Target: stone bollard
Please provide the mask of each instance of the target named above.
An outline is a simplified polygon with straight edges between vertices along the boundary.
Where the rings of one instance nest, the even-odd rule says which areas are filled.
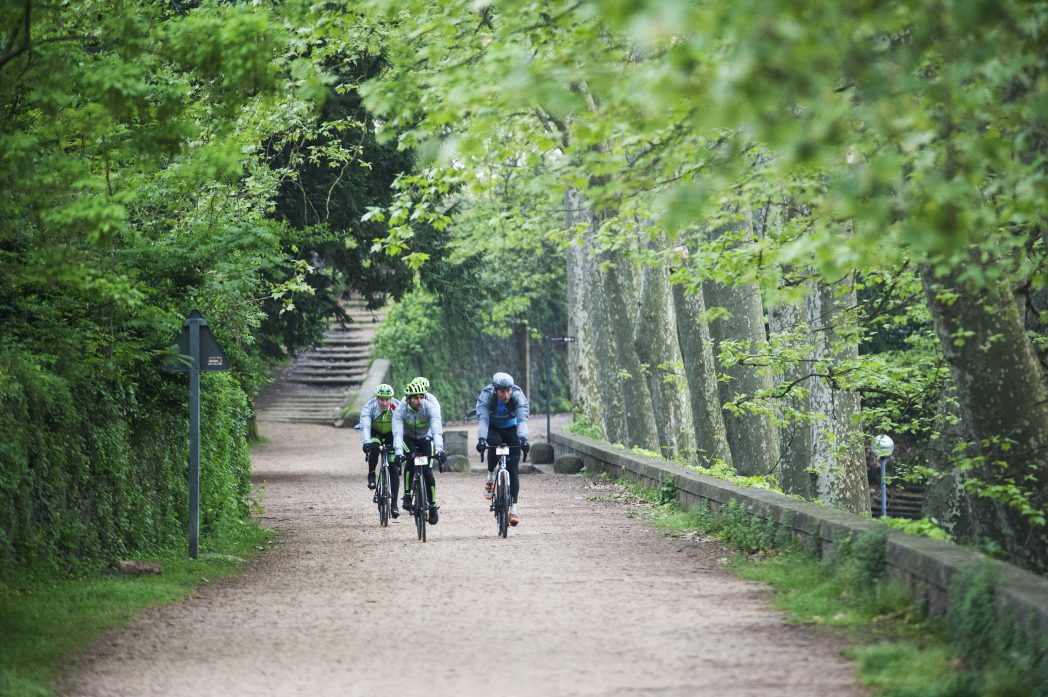
[[[446,471],[469,472],[471,467],[469,458],[468,437],[468,432],[464,430],[445,430],[444,436],[445,451],[447,455]]]
[[[583,468],[583,462],[579,457],[571,455],[566,455],[555,458],[554,466],[554,472],[558,474],[579,474]]]
[[[531,462],[535,464],[550,464],[554,463],[554,452],[552,447],[549,443],[539,442],[532,445],[529,455]]]

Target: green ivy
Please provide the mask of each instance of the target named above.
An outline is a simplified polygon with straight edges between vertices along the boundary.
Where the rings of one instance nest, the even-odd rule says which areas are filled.
[[[0,566],[52,573],[76,573],[130,554],[170,548],[185,539],[188,514],[187,458],[188,454],[188,390],[183,376],[171,376],[153,386],[147,404],[140,401],[140,387],[117,371],[99,371],[89,380],[49,370],[31,356],[5,345],[0,348],[0,477]],[[249,412],[244,392],[229,373],[213,373],[202,379],[201,535],[221,534],[245,522],[250,488],[250,465],[244,433]]]

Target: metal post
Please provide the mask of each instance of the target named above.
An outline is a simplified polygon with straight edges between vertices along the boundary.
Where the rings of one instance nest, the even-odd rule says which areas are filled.
[[[551,369],[551,353],[552,343],[549,337],[546,337],[544,344],[545,356],[545,372],[546,420],[547,424],[546,437],[546,442],[551,443]]]
[[[881,488],[881,518],[886,517],[887,513],[886,498],[886,465],[887,457],[879,457],[880,466]]]
[[[200,443],[200,329],[203,318],[188,318],[187,322],[189,326],[189,342],[191,362],[190,371],[189,409],[190,415],[189,448],[189,556],[193,559],[198,558],[199,524],[199,505],[200,475],[199,471]]]

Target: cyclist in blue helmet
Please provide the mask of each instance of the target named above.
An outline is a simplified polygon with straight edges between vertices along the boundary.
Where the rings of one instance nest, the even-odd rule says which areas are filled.
[[[397,505],[397,494],[399,486],[399,468],[393,456],[393,440],[392,423],[393,415],[400,406],[400,401],[394,398],[394,388],[387,384],[381,384],[376,388],[374,396],[366,403],[361,412],[359,425],[363,450],[367,458],[368,467],[367,482],[369,490],[376,487],[376,471],[380,450],[380,443],[385,445],[391,461],[390,465],[392,502],[390,513],[391,517],[396,518],[400,515]]]
[[[484,453],[488,446],[504,444],[521,448],[511,448],[507,463],[510,479],[511,504],[509,525],[518,526],[517,501],[519,490],[519,465],[521,452],[526,460],[530,449],[527,424],[529,415],[529,403],[522,389],[514,384],[513,377],[504,372],[498,372],[493,375],[491,382],[477,395],[476,410],[479,419],[477,452]],[[498,461],[494,449],[488,449],[487,476],[485,487],[485,497],[490,499],[493,493],[495,468]]]

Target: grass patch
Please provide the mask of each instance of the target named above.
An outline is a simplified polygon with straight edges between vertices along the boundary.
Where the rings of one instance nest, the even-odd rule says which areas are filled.
[[[125,625],[137,611],[147,607],[176,601],[191,594],[196,588],[237,571],[245,560],[265,548],[273,533],[250,523],[242,528],[243,534],[237,539],[214,542],[195,560],[189,559],[185,550],[142,559],[163,564],[163,575],[133,576],[99,573],[79,578],[55,578],[17,575],[0,580],[0,633],[3,649],[0,653],[0,696],[54,697],[50,685],[59,674],[65,658],[74,651],[89,646],[102,631]]]
[[[841,636],[846,656],[856,662],[859,681],[884,697],[1048,697],[1048,648],[1036,630],[1017,618],[1002,617],[993,605],[994,576],[989,566],[958,574],[951,582],[950,614],[945,620],[929,619],[911,601],[907,589],[888,579],[885,555],[887,528],[855,538],[836,541],[833,554],[823,560],[810,556],[796,542],[733,501],[716,514],[703,506],[683,511],[667,485],[652,490],[623,480],[614,483],[628,493],[634,505],[629,514],[639,518],[635,510],[640,501],[649,509],[644,516],[659,527],[678,535],[695,530],[738,550],[728,567],[740,577],[769,584],[777,590],[776,605],[788,613],[789,622],[823,626]]]

